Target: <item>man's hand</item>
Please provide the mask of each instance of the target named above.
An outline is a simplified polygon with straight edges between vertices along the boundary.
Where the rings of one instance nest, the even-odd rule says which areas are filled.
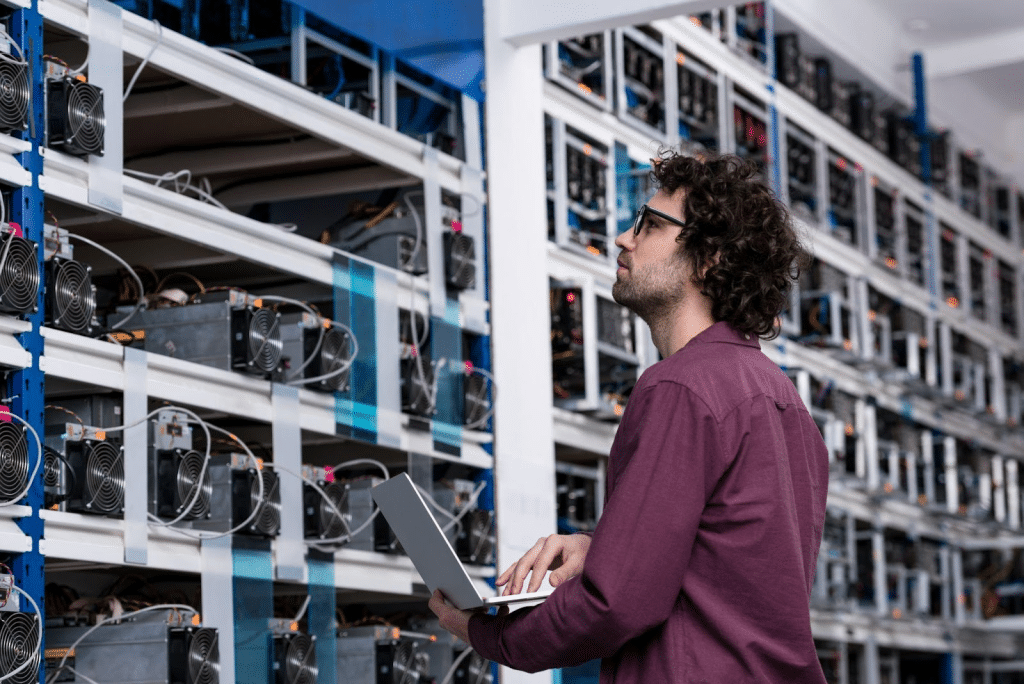
[[[440,590],[435,590],[428,604],[430,608],[438,618],[440,626],[469,645],[468,623],[472,612],[460,610],[449,604]]]
[[[539,589],[548,570],[553,570],[549,579],[550,584],[556,587],[581,572],[591,541],[591,537],[583,534],[563,535],[556,534],[541,539],[518,561],[502,573],[496,581],[496,586],[506,586],[501,595],[519,594],[522,590],[527,577],[532,573],[527,591],[533,592]]]

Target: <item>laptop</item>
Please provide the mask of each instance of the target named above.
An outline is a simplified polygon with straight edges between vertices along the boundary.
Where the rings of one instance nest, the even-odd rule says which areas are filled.
[[[547,597],[552,590],[522,593],[508,596],[483,597],[475,586],[441,528],[430,512],[419,491],[405,472],[374,487],[370,493],[432,594],[438,588],[458,609],[467,610],[483,606],[497,606],[539,601]]]

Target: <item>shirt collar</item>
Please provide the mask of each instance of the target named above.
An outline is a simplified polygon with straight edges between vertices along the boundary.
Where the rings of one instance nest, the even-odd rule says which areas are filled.
[[[760,348],[760,340],[757,335],[741,333],[723,320],[715,323],[691,339],[686,348],[696,344],[713,343],[727,343]]]

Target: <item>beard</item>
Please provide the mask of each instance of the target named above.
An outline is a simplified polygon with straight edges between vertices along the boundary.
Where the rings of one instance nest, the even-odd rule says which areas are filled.
[[[618,277],[612,288],[612,296],[616,302],[632,311],[650,325],[654,321],[671,314],[685,299],[685,289],[683,281],[686,275],[681,268],[663,267],[655,269],[645,269],[638,271],[628,270],[625,277]]]

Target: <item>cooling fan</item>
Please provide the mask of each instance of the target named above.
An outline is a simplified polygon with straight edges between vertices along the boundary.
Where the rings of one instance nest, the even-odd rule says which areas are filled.
[[[48,145],[78,156],[103,155],[105,128],[104,101],[103,91],[94,85],[68,77],[49,80],[47,91]]]
[[[13,501],[24,491],[28,483],[29,464],[28,453],[28,441],[25,429],[10,422],[0,422],[0,501]]]
[[[124,495],[123,448],[108,441],[86,442],[84,485],[81,502],[85,509],[107,515],[119,513],[123,509]]]
[[[485,565],[493,563],[495,542],[494,521],[494,511],[476,509],[469,512],[463,520],[463,527],[456,541],[456,546],[459,557],[466,562],[479,565]]]
[[[402,378],[401,393],[403,410],[413,414],[429,418],[433,415],[434,403],[433,399],[436,385],[434,375],[435,375],[433,363],[429,359],[419,358],[403,359],[401,362]]]
[[[392,670],[393,674],[392,679],[393,684],[417,684],[422,681],[427,683],[429,676],[429,656],[418,648],[415,641],[404,639],[397,642],[393,652]]]
[[[335,539],[341,537],[345,531],[345,521],[335,511],[324,497],[312,487],[307,485],[304,489],[304,533],[306,538],[319,539]],[[320,481],[318,485],[333,505],[344,516],[348,516],[348,489],[340,482],[326,482]]]
[[[491,670],[490,662],[475,652],[468,654],[466,659],[461,662],[454,674],[452,680],[453,684],[493,684],[493,677]]]
[[[188,675],[185,684],[217,684],[219,680],[219,658],[218,635],[217,630],[209,628],[199,628],[192,633],[188,643],[187,658]]]
[[[236,357],[244,360],[244,370],[260,374],[270,374],[278,369],[282,361],[283,347],[278,314],[270,309],[248,307],[238,310],[242,315],[244,322],[244,352]],[[240,339],[236,332],[235,339]]]
[[[204,474],[200,483],[200,475],[203,471],[204,455],[194,450],[172,449],[174,450],[157,450],[155,454],[156,486],[156,515],[167,518],[177,518],[192,503],[182,520],[191,520],[208,517],[211,509],[212,486],[208,469]]]
[[[55,327],[75,333],[87,335],[91,333],[96,304],[96,291],[91,279],[91,268],[77,261],[55,257],[47,261],[46,288],[47,301],[46,310],[48,323]]]
[[[490,409],[489,389],[487,379],[478,373],[474,373],[467,376],[465,380],[465,412],[464,421],[465,425],[481,429]]]
[[[28,66],[25,62],[17,62],[9,59],[0,59],[0,130],[7,132],[26,129],[28,125],[28,113],[30,101],[30,88]]]
[[[35,243],[11,233],[0,236],[0,311],[7,313],[24,313],[35,311],[40,281],[40,276]],[[0,60],[0,68],[6,63]]]
[[[273,537],[279,533],[281,521],[281,504],[279,486],[279,481],[277,475],[265,469],[260,471],[263,479],[263,494],[261,498],[259,491],[259,481],[256,473],[252,472],[249,481],[249,492],[248,501],[249,511],[258,510],[249,526],[254,533]]]
[[[473,238],[460,231],[455,232],[445,232],[444,237],[445,265],[446,282],[450,287],[458,289],[467,289],[475,287],[475,248]]]
[[[316,357],[306,368],[306,377],[318,377],[324,375],[331,376],[312,384],[328,391],[344,391],[348,386],[350,374],[348,370],[337,372],[342,368],[350,364],[351,350],[349,334],[335,328],[325,330],[321,345]],[[312,339],[316,336],[310,335]]]
[[[13,684],[31,684],[39,680],[39,672],[40,652],[36,649],[38,637],[38,626],[36,617],[27,613],[10,612],[0,614],[0,673],[9,673],[28,662],[32,663],[17,674],[4,680]]]
[[[275,684],[316,684],[318,672],[314,642],[310,636],[300,633],[279,635],[274,637],[275,664]]]

